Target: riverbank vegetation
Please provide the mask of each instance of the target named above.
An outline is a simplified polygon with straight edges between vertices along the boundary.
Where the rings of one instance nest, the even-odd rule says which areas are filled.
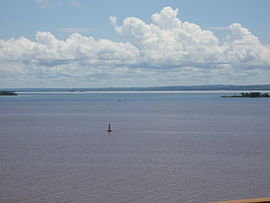
[[[232,97],[251,98],[266,97],[270,97],[270,95],[268,93],[252,92],[248,92],[244,93],[240,93],[241,95],[225,96],[221,96],[226,98],[227,97],[231,98]]]
[[[16,92],[12,91],[0,91],[0,96],[15,96],[18,94]]]

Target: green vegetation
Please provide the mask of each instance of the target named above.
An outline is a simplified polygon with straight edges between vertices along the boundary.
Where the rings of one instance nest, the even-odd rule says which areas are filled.
[[[11,91],[0,91],[0,96],[16,96],[17,94],[15,92]]]
[[[241,93],[241,97],[270,97],[270,95],[267,93],[263,93],[265,94],[258,92],[251,92],[249,93]]]
[[[249,92],[247,93],[241,93],[241,95],[227,96],[221,96],[223,97],[227,97],[231,98],[232,97],[251,98],[266,97],[270,97],[270,95],[267,93],[253,92]]]

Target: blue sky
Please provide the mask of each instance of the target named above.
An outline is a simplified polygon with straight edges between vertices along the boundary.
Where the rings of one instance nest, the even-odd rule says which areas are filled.
[[[269,60],[270,56],[270,0],[228,0],[224,1],[210,0],[149,0],[145,1],[115,0],[110,1],[98,0],[10,0],[0,2],[0,87],[79,87],[138,86],[175,85],[222,84],[261,84],[268,83],[270,64]]]

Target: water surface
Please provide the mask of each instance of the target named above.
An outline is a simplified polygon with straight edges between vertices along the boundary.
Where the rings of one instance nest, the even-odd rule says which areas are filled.
[[[167,202],[192,203],[234,199],[264,197],[270,195],[270,144],[270,100],[266,98],[220,98],[221,95],[228,95],[232,93],[206,92],[201,93],[183,92],[147,93],[143,92],[131,93],[118,93],[45,94],[21,94],[16,97],[0,97],[0,202],[88,202],[95,203],[156,202],[160,203]],[[113,132],[108,136],[106,129],[109,122],[112,126]]]

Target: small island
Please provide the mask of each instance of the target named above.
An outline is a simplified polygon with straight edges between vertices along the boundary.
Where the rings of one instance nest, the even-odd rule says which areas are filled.
[[[266,97],[270,97],[270,95],[267,93],[253,92],[249,92],[247,93],[240,93],[241,95],[225,96],[221,96],[224,98],[231,98],[235,97],[240,98],[255,98]]]
[[[0,96],[15,96],[18,94],[13,91],[0,91]]]

